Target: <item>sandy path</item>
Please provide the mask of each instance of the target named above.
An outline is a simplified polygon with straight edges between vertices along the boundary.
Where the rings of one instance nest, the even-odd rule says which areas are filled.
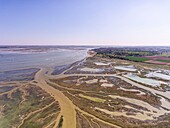
[[[51,86],[47,84],[45,80],[46,78],[44,74],[48,71],[44,69],[41,69],[41,70],[37,72],[35,76],[35,80],[38,82],[37,85],[47,92],[52,96],[58,101],[61,108],[60,116],[61,115],[63,115],[63,128],[76,128],[76,112],[73,104],[61,91],[57,90]],[[58,123],[58,120],[57,121]]]
[[[22,88],[20,88],[20,91],[24,92],[23,93],[22,97],[21,95],[22,101],[19,103],[19,107],[24,101],[28,100],[26,99],[27,93],[27,91]]]

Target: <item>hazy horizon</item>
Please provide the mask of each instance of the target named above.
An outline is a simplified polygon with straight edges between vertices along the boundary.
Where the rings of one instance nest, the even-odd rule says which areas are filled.
[[[65,0],[62,1],[58,0],[52,0],[48,1],[44,0],[31,0],[27,1],[19,0],[14,1],[12,0],[0,0],[0,45],[83,45],[112,46],[170,46],[170,19],[169,15],[170,9],[170,0],[137,0],[139,1],[133,0],[104,0],[75,0],[71,1]]]
[[[49,46],[55,46],[53,47],[58,46],[69,46],[67,47],[71,46],[75,47],[73,46],[77,47],[75,46],[80,47],[78,46],[83,47],[170,47],[170,45],[107,45],[103,44],[102,46],[102,44],[100,45],[95,44],[97,45],[94,44],[90,45],[82,44],[62,44],[64,45],[56,44],[48,44],[50,45],[46,44],[13,44],[5,45],[7,44],[4,44],[0,45],[0,47],[5,47],[5,46],[9,47],[7,46],[16,47],[14,46],[18,47],[16,46],[21,47],[19,46],[23,47],[21,46],[25,47],[29,46],[27,47],[31,46],[29,47],[34,46],[32,47],[36,46],[34,47],[38,46],[42,47],[40,46],[44,47],[42,46],[47,47],[45,46],[49,47],[47,46],[51,47]]]

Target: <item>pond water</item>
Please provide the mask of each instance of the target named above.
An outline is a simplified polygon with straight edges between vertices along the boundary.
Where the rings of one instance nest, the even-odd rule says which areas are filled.
[[[128,66],[115,66],[114,68],[118,70],[128,71],[132,71],[133,72],[137,71],[136,67],[135,69],[134,66],[130,66],[132,65]]]
[[[104,70],[105,69],[95,68],[91,68],[86,67],[82,68],[78,69],[78,70],[86,72],[103,72]]]
[[[162,81],[160,81],[148,78],[142,78],[134,74],[128,73],[130,74],[124,75],[125,77],[140,83],[153,86],[160,86],[162,84],[166,84],[167,86],[167,83]]]
[[[111,64],[109,63],[98,62],[94,62],[95,65],[104,66]]]
[[[150,74],[146,74],[147,77],[151,77],[158,78],[165,80],[170,80],[170,75],[166,75],[161,73],[153,72],[148,73]]]

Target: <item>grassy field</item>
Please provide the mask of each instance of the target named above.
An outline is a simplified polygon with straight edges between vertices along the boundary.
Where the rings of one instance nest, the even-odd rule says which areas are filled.
[[[129,56],[124,57],[129,60],[142,62],[149,60],[148,58],[137,57]]]
[[[56,114],[59,110],[59,106],[58,108],[55,106],[58,106],[58,103],[53,103],[52,105],[44,109],[43,109],[40,111],[36,113],[35,113],[26,120],[22,126],[22,128],[41,128],[48,125],[49,124],[54,121],[55,121],[57,114]]]
[[[156,60],[162,62],[166,62],[170,63],[170,60],[165,60],[158,59]]]
[[[0,128],[8,128],[17,127],[26,116],[30,113],[39,109],[40,109],[53,102],[54,100],[50,95],[45,92],[38,87],[34,85],[30,85],[26,86],[21,85],[22,87],[11,92],[11,94],[4,94],[0,96],[0,105],[5,106],[1,111],[0,120]],[[39,128],[48,124],[51,120],[56,118],[56,116],[54,115],[52,115],[47,118],[48,115],[52,114],[57,111],[58,113],[59,109],[55,110],[56,107],[51,108],[51,106],[48,106],[50,107],[44,110],[46,111],[42,111],[37,114],[38,113],[33,114],[30,119],[29,117],[22,126],[22,128],[30,128],[34,127],[35,128]],[[41,120],[45,121],[41,123],[33,122],[34,121],[38,121],[38,120],[43,121]],[[25,123],[29,124],[30,125],[25,125]],[[24,89],[25,93],[24,95],[23,91]],[[23,97],[25,97],[25,100],[23,100]],[[30,126],[33,125],[35,126]]]

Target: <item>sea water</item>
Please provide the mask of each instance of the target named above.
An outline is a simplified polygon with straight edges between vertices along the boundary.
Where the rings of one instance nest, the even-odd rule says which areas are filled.
[[[87,53],[87,49],[83,48],[85,49],[64,49],[48,50],[44,52],[24,52],[20,51],[20,52],[11,51],[5,52],[7,51],[1,51],[0,54],[0,72],[14,70],[30,68],[36,68],[47,67],[64,65],[73,63],[86,57]]]

